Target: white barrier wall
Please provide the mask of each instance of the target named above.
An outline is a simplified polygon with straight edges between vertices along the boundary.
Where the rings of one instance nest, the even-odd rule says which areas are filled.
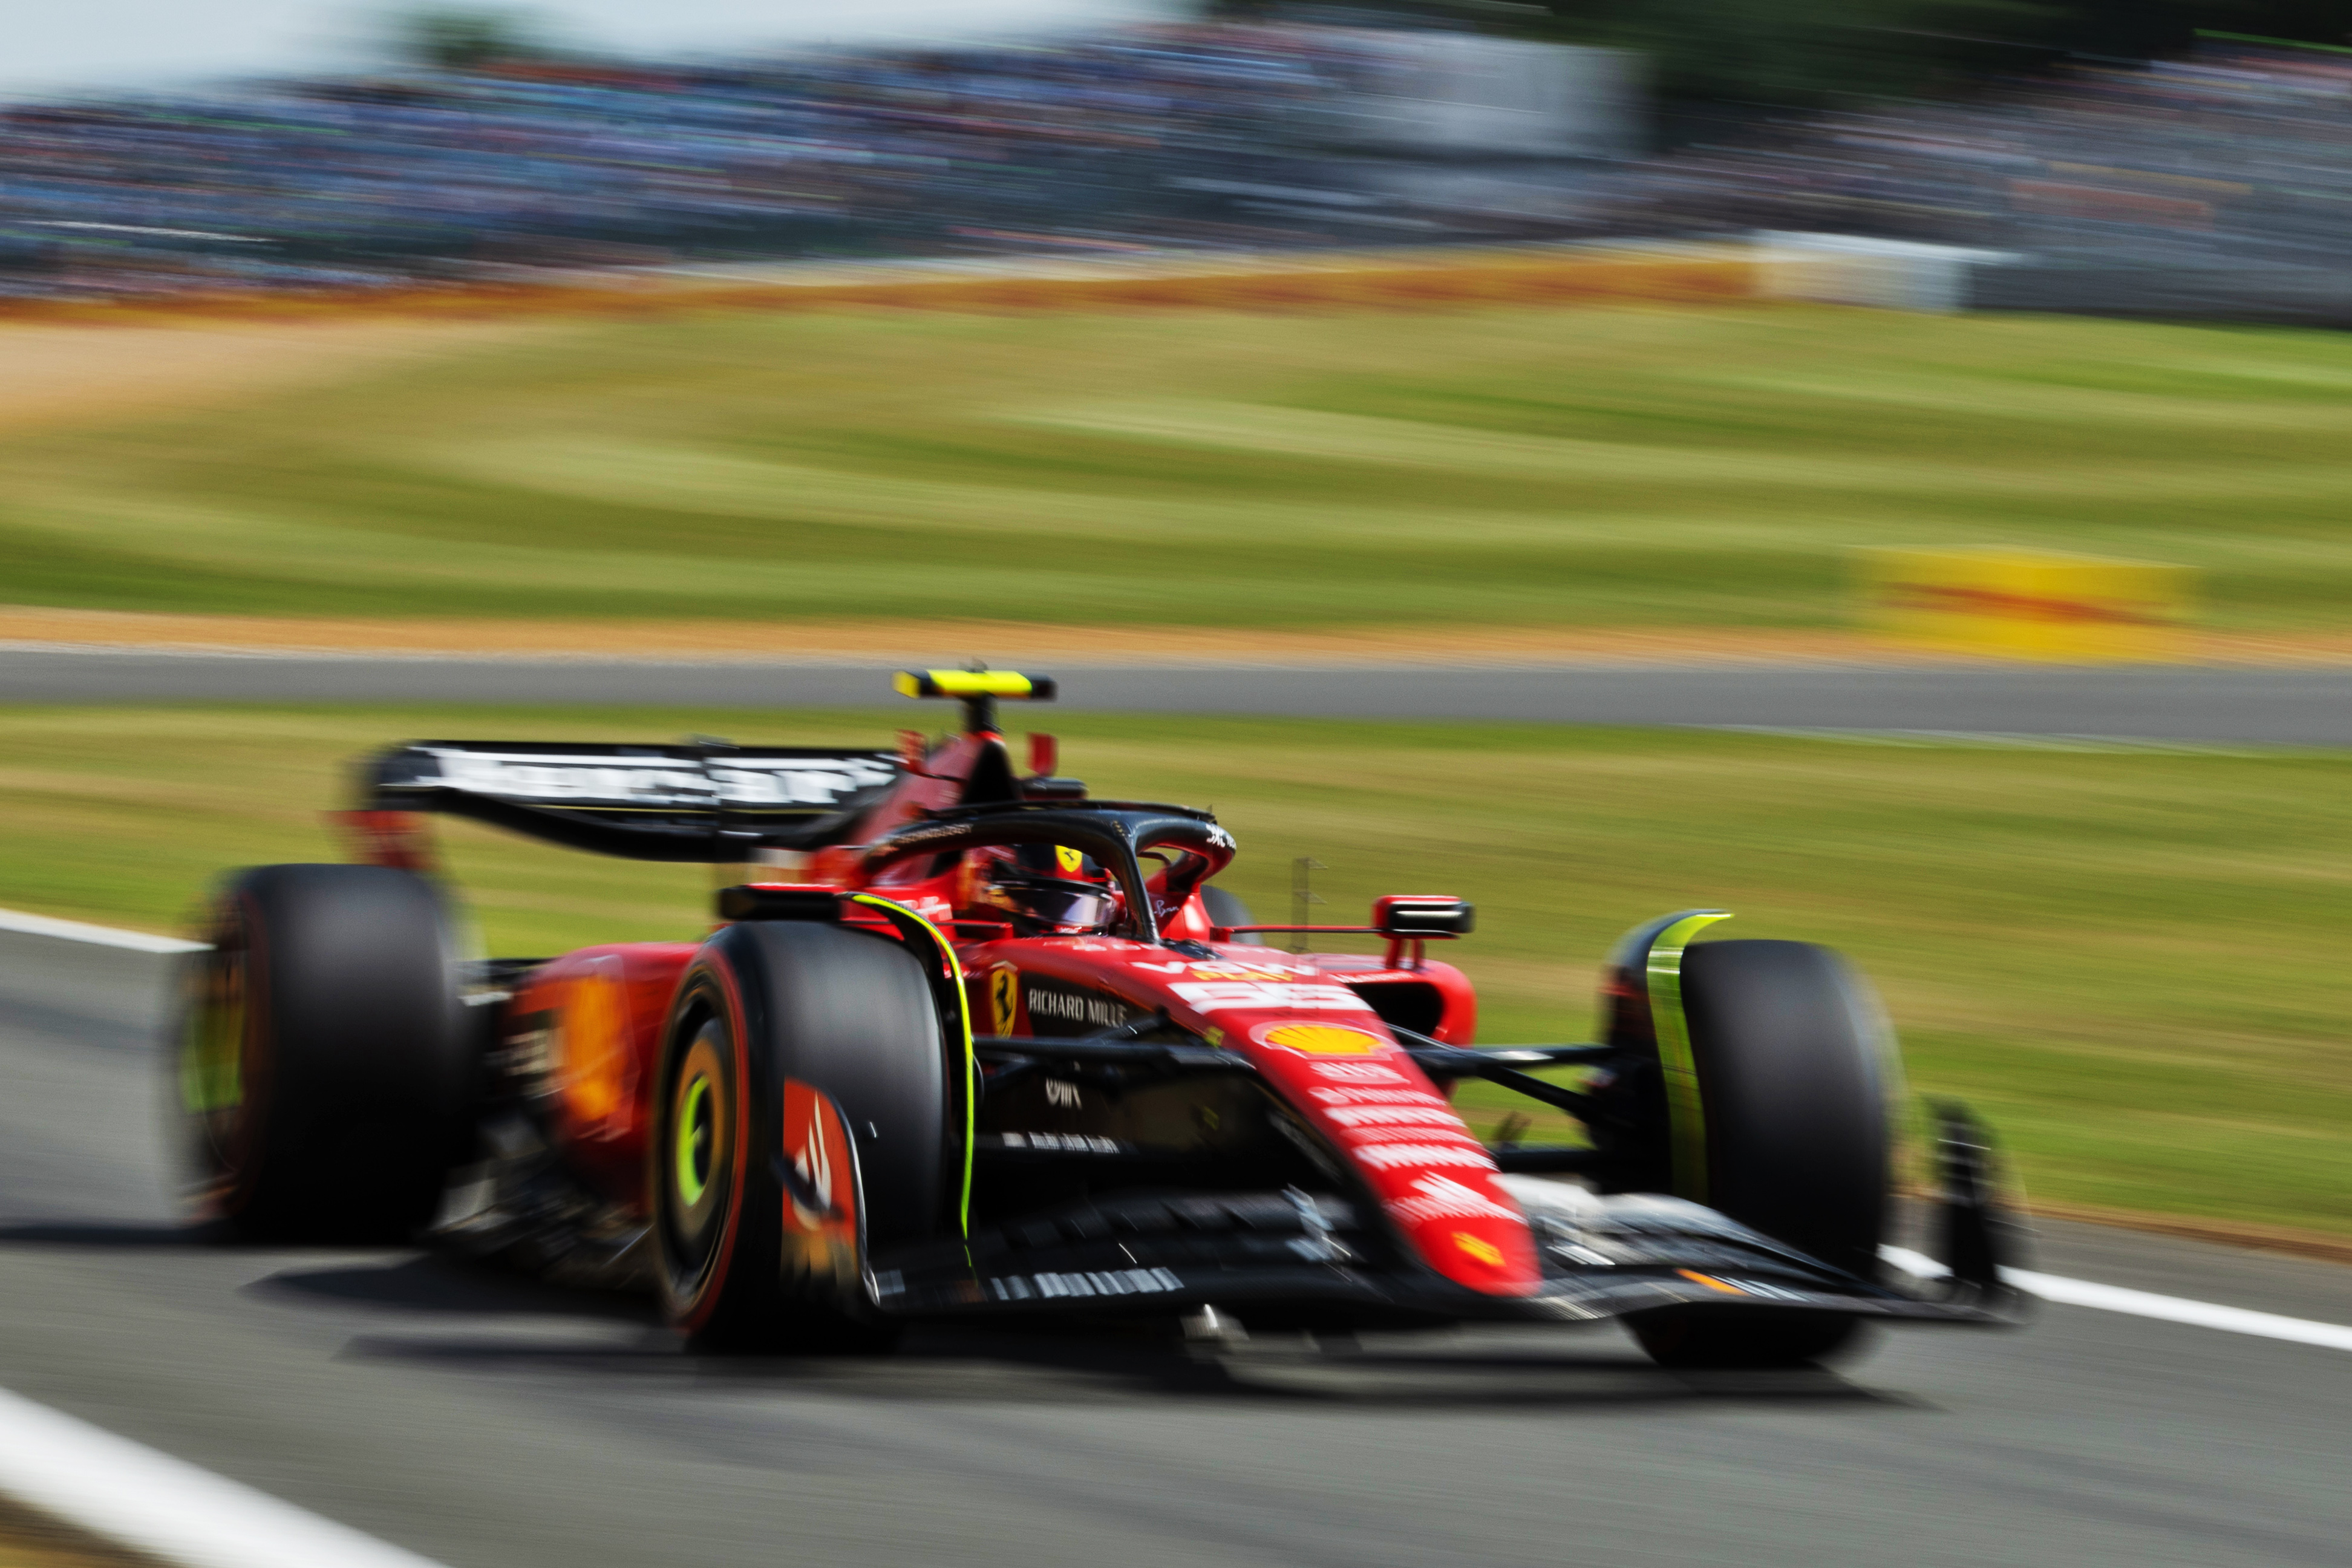
[[[1619,159],[1638,151],[1643,104],[1643,61],[1635,53],[1443,32],[1350,30],[1349,40],[1361,50],[1363,88],[1335,112],[1326,133],[1339,144],[1387,153],[1482,158],[1520,156]]]
[[[1765,298],[1811,300],[1938,313],[1964,310],[1969,304],[1971,278],[1977,268],[2004,265],[2016,259],[2014,253],[1832,234],[1760,231],[1754,236],[1758,296]]]

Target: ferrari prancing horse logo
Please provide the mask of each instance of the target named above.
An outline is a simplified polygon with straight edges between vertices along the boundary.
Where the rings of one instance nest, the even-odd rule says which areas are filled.
[[[994,1033],[1000,1037],[1012,1035],[1016,1018],[1018,994],[1018,971],[1012,964],[1000,964],[990,971],[988,991]]]

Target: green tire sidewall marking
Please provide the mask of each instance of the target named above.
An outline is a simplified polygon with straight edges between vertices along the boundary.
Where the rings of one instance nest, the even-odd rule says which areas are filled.
[[[234,1109],[242,1104],[242,1057],[246,1018],[242,990],[243,976],[236,977],[236,1006],[224,1005],[220,996],[207,994],[197,996],[186,1013],[179,1055],[179,1084],[184,1109],[190,1114],[200,1115]],[[200,969],[193,984],[212,986],[215,977]]]
[[[1688,943],[1705,928],[1732,916],[1726,912],[1700,911],[1686,916],[1663,930],[1651,944],[1645,963],[1646,984],[1667,1107],[1674,1193],[1694,1202],[1706,1202],[1708,1179],[1705,1110],[1682,996],[1681,966]]]
[[[698,1205],[709,1189],[708,1174],[697,1169],[695,1129],[711,1098],[711,1086],[708,1077],[698,1077],[689,1085],[675,1131],[676,1173],[680,1195],[688,1208]],[[714,1123],[709,1146],[715,1147],[717,1130]]]
[[[851,894],[852,901],[903,916],[928,932],[947,962],[957,1002],[965,1079],[963,1126],[963,1164],[960,1206],[960,1234],[968,1238],[973,1175],[973,1149],[976,1128],[976,1104],[979,1095],[979,1073],[964,972],[951,942],[929,921],[908,906],[877,895]]]

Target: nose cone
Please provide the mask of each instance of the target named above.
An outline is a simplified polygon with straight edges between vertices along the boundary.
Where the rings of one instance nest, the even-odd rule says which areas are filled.
[[[1534,1244],[1523,1214],[1498,1184],[1494,1159],[1371,1011],[1335,1008],[1313,1017],[1265,1018],[1231,1034],[1265,1076],[1351,1164],[1422,1261],[1443,1277],[1480,1293],[1507,1296],[1532,1295],[1541,1279]]]

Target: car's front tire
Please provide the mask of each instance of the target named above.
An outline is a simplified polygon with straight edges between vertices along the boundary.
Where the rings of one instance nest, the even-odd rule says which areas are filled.
[[[1876,1005],[1861,977],[1827,948],[1792,942],[1730,941],[1691,945],[1681,957],[1680,998],[1704,1127],[1704,1167],[1690,1195],[1764,1234],[1864,1279],[1875,1277],[1890,1182],[1886,1068]],[[1852,1342],[1857,1327],[1851,1318],[1725,1305],[1653,1314],[1633,1321],[1635,1336],[1655,1361],[1678,1367],[1798,1366],[1830,1355]]]
[[[920,962],[895,940],[823,922],[751,921],[730,927],[708,942],[681,985],[656,1082],[652,1186],[659,1285],[667,1315],[698,1350],[810,1352],[885,1350],[898,1332],[871,1299],[864,1261],[867,1248],[933,1235],[945,1216],[945,1126],[950,1098],[941,1019]]]

